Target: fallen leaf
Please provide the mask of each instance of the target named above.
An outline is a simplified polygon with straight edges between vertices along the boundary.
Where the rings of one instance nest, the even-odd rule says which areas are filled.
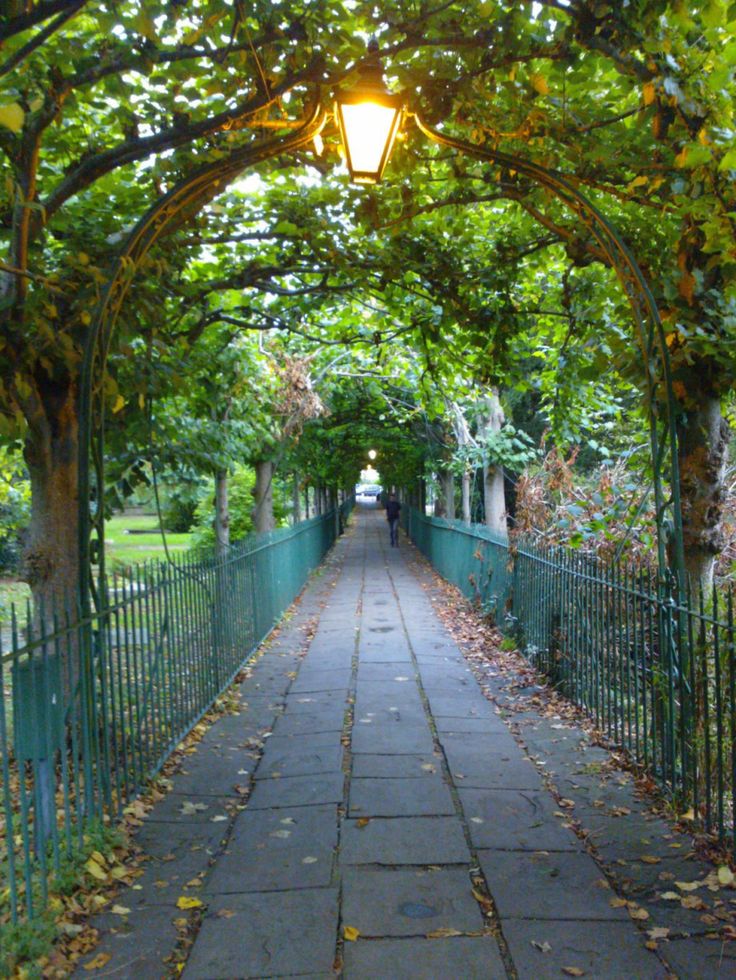
[[[666,927],[655,927],[647,931],[647,935],[653,940],[663,939],[669,937],[670,929]]]
[[[351,942],[356,941],[360,934],[358,929],[354,927],[350,926],[343,926],[343,936],[345,940]]]
[[[274,831],[269,834],[270,837],[281,839],[288,839],[291,835],[291,831],[283,829]]]
[[[643,921],[648,919],[650,917],[648,911],[642,908],[638,907],[633,908],[629,907],[629,913],[630,917],[635,920],[639,920]]]
[[[302,859],[302,864],[312,864],[317,862],[319,858],[311,856],[306,857]]]
[[[689,895],[681,899],[681,907],[688,909],[704,909],[708,907],[698,895]]]
[[[681,820],[692,821],[696,820],[694,811],[691,807],[690,809],[680,815],[679,818]]]
[[[199,803],[194,803],[190,801],[184,801],[181,806],[179,812],[183,815],[193,815],[197,813],[208,809],[209,808],[207,804]]]
[[[687,882],[675,881],[675,885],[682,891],[688,892],[693,891],[700,887],[702,883],[698,881],[692,882]]]
[[[681,897],[680,894],[670,891],[660,894],[660,898],[666,901],[679,901]]]
[[[722,866],[718,868],[718,880],[721,885],[725,887],[728,886],[733,885],[736,877],[731,869],[726,866]]]
[[[610,900],[609,906],[613,908],[619,908],[628,906],[628,901],[625,899],[616,897]]]
[[[187,896],[180,896],[176,904],[178,908],[184,910],[202,907],[204,903],[198,898]]]
[[[227,820],[228,819],[226,815],[216,815],[211,818],[211,822],[222,822]]]
[[[541,952],[546,954],[552,951],[552,947],[549,943],[545,941],[540,943],[539,941],[535,940],[531,940],[530,943],[532,946]]]
[[[107,881],[109,875],[91,856],[84,865],[85,869],[96,879],[102,881]]]
[[[567,808],[572,808],[576,805],[574,801],[566,798],[559,799],[559,806]]]
[[[360,817],[356,822],[356,826],[360,829],[362,829],[370,823],[370,818],[366,817]]]
[[[112,906],[111,911],[113,914],[120,915],[126,915],[130,914],[130,909],[126,907],[121,905],[116,904]]]
[[[444,927],[446,928],[439,928],[426,934],[426,938],[444,938],[458,936],[462,935],[462,933],[456,929]]]
[[[90,971],[100,969],[108,963],[112,957],[113,954],[101,952],[86,964],[84,966],[85,970]]]
[[[217,917],[228,919],[232,917],[236,914],[234,911],[227,908],[223,908],[216,913]]]
[[[578,967],[570,966],[563,966],[562,971],[566,974],[570,976],[579,977],[585,975],[585,971]]]
[[[661,863],[662,858],[651,855],[643,855],[640,859],[643,863],[653,865]]]

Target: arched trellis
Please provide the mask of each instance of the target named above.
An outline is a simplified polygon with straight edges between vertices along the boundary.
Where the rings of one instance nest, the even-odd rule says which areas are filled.
[[[657,533],[658,563],[661,575],[675,574],[675,593],[681,598],[685,585],[685,567],[677,444],[677,405],[673,391],[669,351],[657,304],[642,272],[631,251],[608,219],[561,174],[530,161],[450,136],[429,126],[416,114],[410,114],[419,130],[434,142],[473,157],[499,165],[505,172],[522,174],[549,190],[574,213],[597,242],[620,281],[632,310],[645,371]],[[665,492],[662,475],[666,471],[669,482],[669,493]]]
[[[104,402],[102,384],[113,328],[125,298],[140,265],[156,242],[190,220],[208,203],[249,167],[283,154],[292,153],[308,145],[324,127],[327,115],[318,102],[305,121],[291,133],[239,148],[224,158],[207,164],[182,180],[147,210],[128,235],[115,259],[86,337],[80,377],[80,413],[78,479],[78,545],[79,603],[86,614],[90,609],[90,543],[92,524],[90,512],[92,461],[94,455],[97,506],[95,520],[100,546],[100,560],[104,574],[104,508],[101,503],[104,492]],[[95,392],[99,395],[95,405]]]
[[[308,145],[325,125],[329,115],[317,104],[306,120],[288,135],[257,142],[203,167],[180,182],[146,212],[131,231],[116,258],[87,336],[80,381],[79,524],[79,589],[82,608],[89,611],[91,458],[94,451],[98,505],[95,520],[100,541],[104,541],[104,518],[101,500],[104,489],[103,452],[104,414],[102,396],[94,406],[95,382],[102,379],[114,323],[137,271],[153,244],[191,218],[248,167]],[[677,451],[676,404],[673,393],[668,348],[656,302],[634,257],[609,220],[562,175],[530,161],[450,136],[425,124],[417,114],[410,114],[420,132],[436,143],[525,176],[549,190],[574,213],[597,242],[619,279],[632,309],[646,377],[658,544],[658,563],[662,577],[673,572],[680,596],[685,582],[685,570]],[[668,469],[669,489],[666,493],[662,475]]]

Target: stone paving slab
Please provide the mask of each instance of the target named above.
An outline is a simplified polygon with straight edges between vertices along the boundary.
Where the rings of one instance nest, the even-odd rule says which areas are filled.
[[[426,865],[469,864],[470,854],[459,821],[453,817],[410,817],[406,818],[373,818],[364,826],[357,820],[346,820],[343,825],[340,852],[340,862],[344,865],[371,864],[382,865]]]
[[[322,747],[312,746],[303,739],[279,739],[277,744],[271,739],[255,775],[256,780],[302,776],[338,772],[342,770],[344,748],[340,742],[340,733],[330,733],[336,744]],[[294,745],[287,745],[293,741]]]
[[[201,825],[217,822],[213,818],[228,814],[228,808],[236,802],[236,795],[234,790],[231,796],[209,796],[189,794],[170,793],[153,808],[146,819],[150,823],[180,824],[184,826]],[[247,776],[243,776],[243,780],[247,782]]]
[[[661,953],[680,980],[727,980],[736,976],[736,944],[723,942],[719,939],[684,939],[660,945]]]
[[[562,827],[558,818],[554,817],[553,803],[549,795],[541,791],[488,790],[468,789],[460,788],[459,794],[464,811],[468,819],[471,838],[476,847],[509,850],[535,850],[568,851],[577,850],[580,846],[572,832]]]
[[[355,755],[352,761],[352,778],[410,779],[419,778],[431,778],[442,770],[441,758],[433,753],[424,754],[408,754],[392,756],[365,754]]]
[[[346,944],[344,952],[345,969],[344,976],[350,980],[429,980],[506,980],[507,974],[496,943],[490,936],[473,938],[457,937],[430,940],[396,939],[361,941]]]
[[[561,968],[566,966],[584,971],[579,975],[599,980],[668,980],[668,973],[654,953],[644,947],[645,937],[636,930],[630,922],[612,922],[511,919],[503,923],[503,934],[520,978],[539,980],[558,980],[565,975]],[[540,951],[546,942],[550,948],[548,952]]]
[[[341,772],[309,776],[296,776],[277,779],[269,779],[258,781],[248,803],[249,809],[279,808],[297,806],[310,806],[342,802],[344,778]]]
[[[433,871],[383,870],[348,869],[343,874],[342,918],[344,924],[357,928],[363,937],[384,937],[424,935],[438,929],[454,929],[460,932],[479,932],[484,925],[478,904],[473,898],[470,889],[468,871],[445,868]]]
[[[547,919],[579,919],[626,920],[629,914],[621,907],[612,908],[610,902],[616,897],[594,860],[586,853],[556,852],[519,852],[479,850],[480,864],[492,895],[502,918]]]
[[[402,780],[379,778],[356,778],[354,772],[349,794],[349,816],[389,817],[451,815],[455,813],[454,804],[449,791],[442,779],[437,776],[431,779],[411,780]]]
[[[239,817],[227,847],[207,883],[206,892],[210,894],[281,891],[288,882],[292,888],[326,887],[331,884],[333,862],[337,846],[338,823],[336,805],[270,810],[248,810]]]
[[[341,732],[344,724],[345,707],[339,703],[334,706],[334,710],[323,712],[298,712],[290,711],[284,715],[276,722],[273,730],[274,736],[314,736],[321,733],[330,732]]]
[[[290,694],[286,701],[284,714],[307,713],[320,713],[324,710],[330,711],[339,708],[344,711],[347,706],[347,697],[343,698],[339,694],[331,693],[316,693],[300,693]]]
[[[352,753],[389,754],[412,754],[432,752],[435,745],[427,724],[421,726],[402,722],[389,726],[377,727],[372,725],[356,726],[353,732],[352,743]]]
[[[214,899],[210,905],[182,976],[187,980],[209,980],[226,977],[249,978],[273,978],[307,974],[326,976],[331,974],[335,953],[338,918],[338,893],[336,889],[311,889],[311,890],[221,896]],[[217,914],[226,910],[227,916]]]
[[[374,707],[373,710],[363,711],[364,700],[357,701],[354,716],[354,724],[373,724],[377,726],[401,724],[407,724],[418,726],[426,725],[426,713],[419,697],[407,701],[403,700],[401,705]]]
[[[310,669],[305,665],[292,685],[290,691],[293,695],[327,691],[347,691],[351,678],[351,671],[347,669],[340,670]]]
[[[97,916],[94,923],[101,935],[100,941],[95,949],[80,960],[77,974],[82,977],[113,978],[117,980],[127,980],[134,977],[138,980],[159,980],[167,974],[167,966],[164,961],[171,953],[176,943],[178,933],[173,923],[182,913],[173,905],[132,910],[130,915],[124,917],[107,913]],[[110,959],[101,969],[87,969],[87,965],[100,954],[110,954]]]

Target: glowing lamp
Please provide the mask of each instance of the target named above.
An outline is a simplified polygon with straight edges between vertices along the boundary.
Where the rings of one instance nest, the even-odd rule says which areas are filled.
[[[369,56],[362,68],[356,85],[350,89],[338,91],[336,98],[336,114],[351,180],[361,184],[375,184],[379,182],[389,158],[400,126],[402,111],[402,101],[400,96],[389,93],[384,84],[382,67],[378,55],[378,43],[373,39],[368,46]]]

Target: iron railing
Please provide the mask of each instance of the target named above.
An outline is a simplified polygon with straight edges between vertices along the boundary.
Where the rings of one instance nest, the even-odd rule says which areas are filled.
[[[353,502],[348,499],[340,508],[292,527],[251,537],[233,546],[223,559],[180,556],[171,561],[135,565],[127,575],[110,578],[93,616],[77,618],[69,611],[34,610],[21,630],[14,610],[5,651],[0,640],[0,923],[32,919],[46,907],[50,888],[65,862],[82,849],[85,829],[105,815],[120,814],[232,680],[301,589],[311,571],[319,564],[347,519]]]
[[[522,540],[510,543],[491,534],[485,527],[423,516],[419,511],[405,508],[407,529],[411,538],[442,575],[492,615],[503,631],[515,633],[521,650],[566,696],[586,710],[598,726],[659,782],[683,813],[689,809],[704,828],[736,851],[736,828],[733,805],[736,782],[736,640],[733,591],[715,588],[679,603],[676,593],[647,569],[603,560],[568,548],[541,545]]]

